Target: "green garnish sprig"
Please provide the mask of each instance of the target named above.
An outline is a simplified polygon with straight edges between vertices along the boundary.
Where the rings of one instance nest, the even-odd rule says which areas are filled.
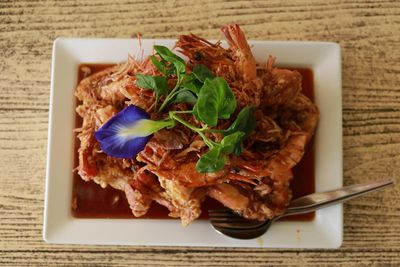
[[[187,103],[193,105],[193,109],[184,111],[169,111],[169,120],[180,123],[198,134],[210,150],[201,156],[196,165],[196,171],[203,173],[211,173],[223,169],[227,161],[228,154],[239,155],[243,152],[243,142],[250,134],[254,130],[256,123],[254,116],[254,106],[247,106],[241,110],[232,124],[226,129],[212,129],[218,125],[219,119],[229,119],[234,112],[237,106],[235,97],[227,82],[221,77],[215,77],[211,71],[204,65],[195,65],[191,73],[187,73],[185,61],[167,48],[163,46],[154,46],[157,55],[151,56],[151,60],[155,67],[159,70],[162,75],[160,76],[137,74],[137,85],[142,88],[154,90],[156,97],[156,102],[155,109],[159,112],[163,111],[167,106],[176,103]],[[196,127],[178,115],[183,113],[192,114],[196,119],[204,124],[203,128]],[[224,136],[221,142],[215,142],[206,136],[206,132],[215,132],[223,134]],[[168,88],[168,78],[176,78],[176,83],[172,89]],[[157,108],[158,103],[163,95],[164,99],[160,106]]]

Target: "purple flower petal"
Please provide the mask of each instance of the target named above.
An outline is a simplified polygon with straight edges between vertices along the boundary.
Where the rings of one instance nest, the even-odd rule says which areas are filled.
[[[122,136],[121,131],[134,128],[134,126],[143,120],[147,120],[151,117],[144,110],[134,105],[130,105],[118,113],[104,124],[95,134],[95,136],[98,141],[103,152],[111,156],[119,158],[132,158],[141,151],[143,150],[150,137],[151,133],[145,136],[139,134],[139,136],[133,134],[129,135],[123,134]]]

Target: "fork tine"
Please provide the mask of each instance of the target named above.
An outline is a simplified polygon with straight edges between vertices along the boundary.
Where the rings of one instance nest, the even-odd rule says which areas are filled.
[[[247,224],[252,221],[250,221],[240,217],[210,217],[210,220],[214,222],[235,222],[239,223],[240,222],[247,223]]]
[[[263,222],[253,223],[247,223],[243,222],[239,223],[233,222],[212,222],[212,225],[221,229],[254,229],[258,228],[264,224]]]
[[[227,217],[238,218],[242,218],[242,216],[235,212],[231,210],[227,209],[220,209],[216,210],[210,210],[208,211],[209,215],[209,217]]]
[[[231,213],[225,213],[227,214],[221,213],[210,213],[209,216],[211,218],[241,218],[243,219],[240,215]]]
[[[226,229],[249,229],[256,228],[264,224],[264,222],[257,221],[253,220],[249,220],[244,218],[231,210],[227,209],[216,209],[212,210],[209,210],[209,214],[210,220],[213,226]]]
[[[208,214],[233,214],[237,215],[237,213],[229,209],[211,209],[207,211],[210,213]]]
[[[223,208],[219,209],[209,209],[208,212],[231,212],[232,210],[226,208]]]

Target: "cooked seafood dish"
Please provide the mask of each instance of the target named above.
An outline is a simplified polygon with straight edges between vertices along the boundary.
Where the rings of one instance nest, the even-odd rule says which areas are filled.
[[[84,181],[93,181],[103,188],[109,186],[123,191],[134,216],[138,217],[146,215],[153,201],[166,207],[170,217],[181,219],[182,225],[186,226],[200,216],[202,204],[207,196],[214,199],[248,219],[265,220],[283,214],[291,199],[290,183],[293,177],[292,169],[303,157],[306,145],[314,134],[319,118],[318,108],[302,91],[302,77],[299,72],[276,67],[274,57],[267,55],[265,62],[256,62],[245,36],[237,24],[221,27],[229,48],[223,47],[220,42],[213,43],[193,34],[179,36],[174,48],[182,57],[163,46],[154,46],[154,54],[145,58],[136,58],[129,56],[127,62],[107,68],[93,74],[88,69],[86,77],[77,85],[75,94],[79,102],[76,110],[83,123],[76,131],[80,142],[78,151],[79,163],[76,170]]]

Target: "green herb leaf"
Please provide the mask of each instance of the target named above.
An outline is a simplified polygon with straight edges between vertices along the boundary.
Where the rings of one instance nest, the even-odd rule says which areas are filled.
[[[220,144],[218,144],[212,148],[200,158],[196,165],[196,170],[203,173],[206,172],[208,173],[213,172],[220,170],[224,167],[226,160],[226,155],[231,154],[239,143],[241,143],[241,138],[246,134],[243,132],[237,132],[224,137]]]
[[[185,61],[181,58],[175,54],[168,48],[164,46],[154,45],[154,49],[160,56],[162,58],[167,61],[173,62],[174,61],[179,61],[184,64],[185,64]],[[174,60],[168,60],[172,58]]]
[[[200,87],[193,82],[186,82],[188,83],[183,83],[181,86],[181,87],[190,91],[197,95],[199,92],[201,87]]]
[[[166,95],[168,93],[167,78],[164,76],[155,76],[139,74],[136,74],[136,78],[137,86],[142,88],[154,90],[156,94],[156,103],[162,95]]]
[[[256,120],[254,115],[255,107],[253,106],[247,106],[241,110],[235,120],[230,126],[230,127],[224,130],[218,130],[215,132],[220,132],[224,134],[226,136],[228,136],[236,132],[243,132],[244,134],[233,150],[233,154],[236,155],[240,155],[243,151],[243,142],[251,133],[255,128],[256,126]]]
[[[197,102],[196,103],[193,107],[192,113],[195,117],[196,118],[200,117],[199,116],[197,108],[198,107]]]
[[[207,78],[210,79],[211,79],[215,77],[213,74],[205,65],[202,64],[198,64],[194,66],[193,71],[194,76],[201,82],[204,83]]]
[[[199,159],[196,165],[196,170],[201,173],[210,173],[215,172],[222,169],[223,168],[225,164],[226,158],[224,155],[221,155],[221,147],[217,146],[206,153]]]
[[[159,61],[156,56],[152,55],[151,57],[150,55],[150,58],[153,64],[159,71],[165,75],[168,75],[168,70],[167,66],[166,66],[164,61]]]
[[[187,90],[180,90],[176,95],[176,96],[172,98],[172,100],[168,103],[172,104],[177,103],[188,103],[192,105],[196,104],[197,98],[191,91]]]
[[[242,141],[242,139],[245,135],[245,133],[240,131],[232,134],[228,135],[224,137],[220,144],[221,148],[221,152],[225,154],[229,154],[233,153],[235,149]]]
[[[181,61],[175,61],[173,62],[170,60],[173,64],[175,66],[177,78],[178,78],[178,82],[181,82],[182,79],[182,75],[185,74],[186,70],[186,68],[185,64],[180,62]]]
[[[194,74],[195,73],[191,73],[189,74],[185,74],[182,81],[181,87],[182,87],[191,91],[197,95],[203,85],[203,82],[199,81]]]
[[[253,106],[247,106],[241,110],[237,116],[235,120],[230,126],[230,127],[224,130],[222,130],[218,131],[224,133],[224,135],[228,135],[238,131],[241,131],[246,133],[246,137],[255,129],[256,125],[256,120],[254,115],[255,107]]]
[[[178,79],[178,83],[182,80],[182,76],[186,71],[185,61],[181,58],[175,54],[168,48],[164,46],[160,46],[154,45],[154,49],[161,58],[166,61],[169,62],[174,65],[176,73]]]
[[[218,118],[225,119],[229,119],[230,116],[234,111],[236,107],[236,100],[234,95],[232,91],[226,81],[223,78],[217,77],[211,80],[207,78],[204,83],[198,95],[198,99],[195,105],[196,112],[195,114],[197,119],[211,126],[216,126],[217,124]]]

